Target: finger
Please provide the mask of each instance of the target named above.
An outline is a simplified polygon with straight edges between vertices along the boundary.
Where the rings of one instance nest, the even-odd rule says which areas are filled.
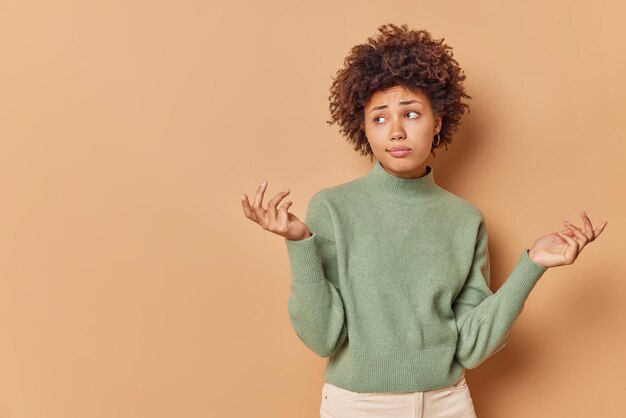
[[[597,228],[594,231],[595,236],[594,239],[597,238],[607,225],[609,223],[606,221]]]
[[[253,201],[253,207],[257,207],[262,205],[262,203],[264,195],[267,185],[267,181],[263,180],[258,187]]]
[[[293,204],[293,201],[286,201],[280,206],[279,210],[283,210],[287,211],[289,207]]]
[[[245,193],[241,195],[242,204],[244,213],[245,213],[246,217],[255,221],[256,221],[256,217],[250,205],[248,199],[248,197]]]
[[[578,247],[578,242],[568,235],[560,232],[558,232],[558,233],[569,245]]]
[[[277,207],[283,198],[288,195],[290,191],[289,189],[285,189],[268,201],[268,218],[269,222],[276,222],[278,214],[278,210]]]
[[[289,221],[288,212],[288,208],[294,203],[291,201],[285,201],[278,209],[278,214],[277,218],[279,223],[281,224],[285,223],[287,226]]]
[[[592,224],[586,212],[582,210],[581,215],[582,220],[583,218],[583,222],[585,225],[585,229],[584,233],[588,238],[588,240],[592,240],[594,237],[594,233],[593,229]]]
[[[564,224],[574,232],[576,236],[579,240],[579,244],[582,246],[586,245],[589,239],[588,238],[579,228],[567,221],[564,221]]]
[[[257,218],[257,222],[262,226],[265,227],[265,210],[262,205],[264,195],[267,185],[268,184],[266,180],[263,180],[257,189],[253,203],[252,208]]]
[[[569,263],[573,262],[579,252],[578,246],[578,242],[572,238],[564,234],[559,233],[559,234],[562,238],[566,240],[569,245],[570,246],[565,248],[564,256],[565,260]]]

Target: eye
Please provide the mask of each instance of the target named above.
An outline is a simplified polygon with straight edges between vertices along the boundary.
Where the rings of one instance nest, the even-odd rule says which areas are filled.
[[[374,118],[373,121],[376,124],[378,124],[377,120],[380,119],[385,119],[381,116],[378,116]]]
[[[412,113],[416,115],[417,115],[417,116],[412,118],[413,119],[414,119],[418,116],[420,116],[418,115],[420,114],[414,111],[410,111],[406,113],[408,114],[407,115]]]

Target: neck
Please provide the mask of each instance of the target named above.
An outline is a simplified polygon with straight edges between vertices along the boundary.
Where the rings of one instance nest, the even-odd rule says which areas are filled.
[[[360,182],[369,193],[378,196],[389,199],[415,203],[427,200],[435,197],[440,188],[434,181],[433,167],[426,165],[426,174],[417,178],[409,178],[409,179],[397,177],[387,172],[383,167],[380,161],[376,160],[374,165],[368,173],[360,179]]]

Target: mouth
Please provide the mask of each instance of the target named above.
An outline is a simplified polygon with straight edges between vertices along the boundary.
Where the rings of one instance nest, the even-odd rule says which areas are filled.
[[[394,157],[399,158],[405,157],[406,156],[410,154],[412,150],[410,148],[406,147],[394,147],[389,149],[388,148],[387,152]]]

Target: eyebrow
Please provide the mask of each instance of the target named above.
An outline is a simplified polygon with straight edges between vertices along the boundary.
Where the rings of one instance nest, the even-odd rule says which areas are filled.
[[[411,100],[407,101],[403,101],[399,102],[399,105],[406,105],[417,102],[419,103],[423,103],[421,101],[417,100]],[[370,113],[377,110],[383,109],[389,107],[386,105],[380,105],[382,106],[377,106],[371,109],[369,113]]]

